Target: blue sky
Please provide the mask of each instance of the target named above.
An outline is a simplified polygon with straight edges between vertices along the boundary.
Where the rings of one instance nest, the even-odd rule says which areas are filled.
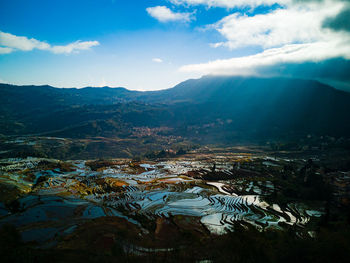
[[[123,86],[129,89],[150,90],[169,88],[184,80],[208,74],[225,75],[259,75],[264,74],[309,77],[300,74],[306,70],[296,70],[295,65],[307,65],[313,69],[311,77],[323,79],[346,86],[349,82],[344,75],[344,70],[348,70],[350,57],[349,30],[333,28],[330,19],[335,19],[349,8],[348,1],[334,0],[317,1],[285,0],[141,0],[131,1],[109,0],[0,0],[0,82],[19,84],[48,84],[59,87],[110,86]],[[339,74],[327,75],[325,67],[334,67],[334,63],[343,66],[339,69]]]

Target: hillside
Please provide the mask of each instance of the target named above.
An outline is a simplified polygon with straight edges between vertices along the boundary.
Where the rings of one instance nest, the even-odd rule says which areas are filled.
[[[60,89],[47,86],[16,86],[0,84],[0,125],[0,134],[11,135],[41,134],[75,138],[83,138],[93,136],[118,137],[128,138],[135,127],[171,127],[171,134],[204,141],[213,141],[226,142],[231,140],[267,138],[313,133],[321,135],[346,136],[350,134],[350,124],[348,116],[350,109],[350,94],[333,88],[316,81],[279,78],[266,79],[262,78],[222,77],[212,77],[208,76],[198,79],[188,80],[170,89],[160,91],[144,92],[132,91],[122,88],[107,88]]]

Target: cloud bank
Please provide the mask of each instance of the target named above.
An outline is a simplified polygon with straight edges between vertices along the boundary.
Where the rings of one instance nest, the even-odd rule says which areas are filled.
[[[257,75],[261,67],[270,66],[281,63],[319,62],[328,59],[340,57],[344,57],[346,59],[350,59],[349,47],[346,44],[335,41],[333,42],[321,42],[302,44],[295,44],[285,45],[279,48],[274,48],[268,49],[260,53],[254,55],[234,58],[221,60],[217,60],[201,64],[195,64],[182,66],[179,70],[186,72],[199,72],[204,74],[227,75]],[[329,52],[325,52],[326,49]]]
[[[45,42],[32,38],[28,38],[24,36],[18,36],[0,31],[0,54],[7,54],[11,53],[15,51],[31,51],[35,49],[49,51],[55,54],[68,54],[78,52],[82,50],[88,50],[93,47],[99,45],[99,41],[78,41],[71,43],[67,45],[55,45],[53,46]]]
[[[264,50],[258,53],[248,56],[210,61],[206,63],[185,65],[179,69],[184,72],[195,72],[204,74],[227,75],[258,75],[262,68],[293,63],[319,62],[336,58],[350,59],[350,31],[334,29],[335,25],[325,25],[326,21],[332,21],[338,17],[337,21],[344,19],[343,13],[348,11],[349,5],[347,1],[326,0],[324,1],[299,1],[295,2],[277,1],[285,6],[263,14],[257,14],[249,16],[238,12],[229,15],[209,27],[220,33],[226,41],[211,44],[212,47],[225,47],[232,50],[244,47],[254,47]],[[219,1],[189,0],[175,0],[178,2],[214,4]],[[222,1],[228,5],[238,1],[228,1]],[[344,23],[338,23],[337,26],[343,29]],[[270,1],[246,1],[257,3]]]

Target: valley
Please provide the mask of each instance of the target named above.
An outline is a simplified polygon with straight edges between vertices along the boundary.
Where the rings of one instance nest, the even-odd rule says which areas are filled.
[[[156,256],[160,259],[173,253],[174,249],[181,254],[188,249],[186,242],[191,242],[192,238],[200,238],[201,242],[215,236],[219,239],[236,232],[242,227],[258,233],[288,231],[299,238],[306,239],[315,238],[319,233],[320,226],[331,221],[330,216],[342,215],[350,200],[350,174],[327,168],[324,162],[311,153],[302,152],[272,151],[262,147],[248,147],[239,146],[231,148],[200,148],[172,158],[134,159],[108,159],[63,161],[52,159],[32,157],[0,159],[1,208],[0,225],[14,225],[19,232],[23,241],[37,251],[44,249],[53,253],[97,249],[94,253],[100,257],[112,254],[117,245],[121,254],[137,260],[142,260]],[[186,261],[191,258],[182,255]],[[205,259],[196,254],[197,259]]]

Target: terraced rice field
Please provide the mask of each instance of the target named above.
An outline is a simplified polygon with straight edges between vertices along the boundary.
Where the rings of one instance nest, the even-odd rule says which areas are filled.
[[[141,215],[152,220],[158,218],[170,218],[176,216],[186,216],[198,219],[203,226],[209,231],[216,234],[224,233],[232,228],[235,222],[253,225],[259,229],[274,228],[281,229],[285,226],[292,225],[302,228],[311,220],[321,216],[323,212],[314,210],[302,203],[292,203],[285,205],[266,201],[261,189],[265,191],[273,190],[273,186],[269,180],[251,182],[239,180],[229,180],[207,181],[191,175],[210,171],[211,163],[205,160],[180,159],[155,163],[133,163],[127,160],[116,160],[108,165],[92,170],[86,161],[70,161],[71,168],[66,170],[58,168],[50,169],[39,169],[42,163],[57,164],[61,161],[32,158],[23,159],[1,160],[1,168],[0,183],[20,192],[19,204],[16,211],[12,211],[5,203],[0,203],[0,224],[10,223],[15,225],[21,232],[24,241],[35,241],[46,246],[55,245],[57,238],[73,233],[79,225],[91,219],[105,217],[117,217],[125,219],[136,227],[143,228],[134,215]],[[223,163],[216,167],[217,171],[229,174],[230,164]],[[241,194],[231,189],[241,189],[243,184],[249,194]]]

